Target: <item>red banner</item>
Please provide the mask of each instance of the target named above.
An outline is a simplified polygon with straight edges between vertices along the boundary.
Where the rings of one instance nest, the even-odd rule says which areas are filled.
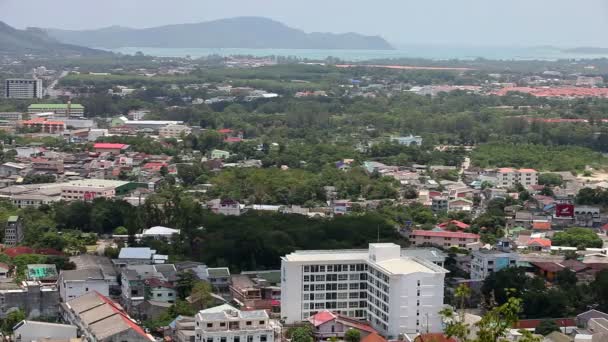
[[[573,217],[574,215],[574,205],[570,204],[557,204],[556,207],[556,217]]]

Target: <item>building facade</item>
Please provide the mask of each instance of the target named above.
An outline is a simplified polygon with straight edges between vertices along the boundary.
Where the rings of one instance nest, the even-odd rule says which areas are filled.
[[[160,128],[159,131],[159,136],[162,138],[180,138],[182,134],[186,135],[191,134],[192,130],[189,126],[176,124],[171,124],[173,125],[168,125]]]
[[[62,271],[59,277],[58,284],[61,299],[65,302],[83,295],[90,292],[96,292],[107,297],[109,294],[109,285],[100,269],[83,269],[79,270]]]
[[[496,171],[497,182],[496,186],[505,188],[509,188],[513,187],[517,184],[521,184],[522,186],[527,187],[533,185],[538,185],[538,172],[533,169],[519,169],[505,168],[501,168]]]
[[[479,249],[478,243],[479,243],[480,236],[476,234],[459,232],[415,230],[410,233],[409,237],[412,245],[418,246],[426,244],[434,245],[446,248],[450,248],[452,247],[473,250]]]
[[[378,243],[369,245],[369,250],[298,251],[282,257],[281,282],[281,315],[287,324],[301,322],[320,311],[327,310],[352,318],[365,319],[377,330],[390,339],[396,339],[402,334],[413,335],[422,331],[442,331],[440,312],[443,306],[443,283],[446,270],[427,260],[407,256],[407,250],[402,251],[398,245],[390,243]]]
[[[41,79],[5,79],[5,97],[15,99],[32,99],[36,98],[41,99],[44,95],[44,90]]]
[[[491,273],[496,272],[508,267],[515,267],[518,259],[517,253],[503,252],[494,250],[490,251],[480,251],[482,250],[472,252],[471,271],[470,269],[471,279],[476,280],[482,280],[488,277]]]
[[[23,223],[19,216],[9,216],[5,230],[4,239],[4,245],[7,247],[14,247],[23,241],[24,235]]]
[[[65,104],[31,104],[28,108],[28,114],[49,113],[54,113],[61,116],[70,117],[83,117],[85,108],[80,104],[76,104],[69,103]]]
[[[195,318],[195,342],[274,342],[275,338],[274,334],[275,332],[268,315],[265,310],[241,311],[229,305],[225,304],[220,306],[204,310],[198,312]]]

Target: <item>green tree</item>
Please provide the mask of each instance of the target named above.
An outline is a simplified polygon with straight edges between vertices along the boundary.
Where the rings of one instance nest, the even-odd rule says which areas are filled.
[[[535,330],[535,333],[538,334],[545,336],[549,334],[554,331],[560,331],[559,327],[555,321],[553,320],[542,320]]]
[[[214,299],[212,295],[212,287],[209,283],[200,281],[195,283],[192,289],[190,296],[190,301],[197,310],[201,310],[210,307],[213,303]]]
[[[312,329],[308,326],[302,326],[304,327],[299,327],[292,330],[290,332],[291,341],[296,342],[313,342],[313,338]]]
[[[13,327],[18,323],[22,321],[26,318],[25,312],[21,309],[17,309],[17,310],[9,312],[6,317],[3,321],[2,324],[2,331],[6,334],[11,334],[13,330]]]
[[[184,271],[177,274],[177,281],[175,286],[177,293],[179,299],[184,300],[191,293],[194,286],[194,282],[195,282],[193,273],[188,271]]]
[[[586,228],[570,228],[563,232],[558,232],[554,235],[552,239],[553,245],[560,246],[564,246],[584,248],[600,248],[604,245],[601,239],[592,229]]]
[[[347,342],[359,342],[361,339],[361,334],[359,330],[355,329],[348,329],[344,336],[344,340]]]
[[[123,226],[119,226],[115,228],[113,232],[114,235],[128,235],[128,229]]]

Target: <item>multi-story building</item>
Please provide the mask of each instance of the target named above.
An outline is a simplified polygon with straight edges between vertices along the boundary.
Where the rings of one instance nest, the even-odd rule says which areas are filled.
[[[59,277],[58,283],[61,300],[64,302],[78,297],[90,292],[96,291],[102,295],[107,296],[109,295],[109,286],[110,284],[106,279],[101,269],[87,269],[62,271]]]
[[[195,342],[274,342],[275,338],[275,328],[271,322],[267,313],[263,310],[241,311],[227,304],[200,311],[195,315]]]
[[[481,250],[472,252],[471,270],[470,268],[471,279],[476,280],[482,280],[488,277],[491,273],[496,272],[508,267],[515,267],[518,259],[518,254],[516,253],[506,252],[494,250],[490,250],[484,251]]]
[[[432,211],[436,213],[443,212],[447,212],[449,208],[449,201],[448,197],[444,196],[436,196],[431,199],[431,207]]]
[[[22,221],[19,216],[10,216],[8,219],[7,224],[5,228],[4,239],[4,246],[8,247],[12,247],[16,246],[23,241],[24,235],[24,231]]]
[[[27,318],[31,319],[39,317],[56,317],[59,311],[58,305],[59,303],[59,294],[56,285],[52,284],[46,285],[37,281],[25,281],[19,284],[12,282],[3,282],[0,291],[1,304],[0,309],[0,318],[6,318],[7,314],[18,309],[23,310]]]
[[[479,249],[479,242],[480,236],[476,234],[459,232],[415,230],[410,233],[409,237],[412,245],[418,246],[426,244],[438,246],[445,248],[452,248],[450,247],[461,248],[471,250],[475,250]]]
[[[106,180],[98,179],[82,179],[84,180],[74,181],[61,185],[61,196],[63,200],[70,201],[76,200],[85,201],[91,201],[97,198],[103,197],[104,198],[114,198],[121,189],[129,184],[129,182],[123,181]]]
[[[443,283],[446,270],[427,260],[407,256],[407,251],[392,243],[371,243],[368,250],[297,251],[282,257],[281,282],[281,315],[287,324],[300,322],[322,310],[327,310],[353,318],[366,319],[377,330],[390,339],[395,339],[402,334],[413,335],[421,331],[440,332],[442,328],[439,312],[443,306]]]
[[[519,169],[505,168],[501,168],[496,170],[497,184],[494,184],[498,187],[510,188],[515,186],[516,184],[520,184],[525,187],[538,184],[538,172],[533,169]]]
[[[20,121],[19,124],[20,126],[25,128],[39,130],[44,133],[57,133],[65,131],[66,125],[64,121],[52,120],[47,120],[47,118],[32,118],[34,119]]]
[[[24,99],[43,98],[44,94],[44,90],[41,79],[5,79],[5,98]]]
[[[160,128],[159,131],[159,136],[163,138],[180,138],[182,134],[186,135],[191,134],[192,130],[189,126],[176,124],[172,124]]]
[[[19,121],[23,119],[23,114],[20,112],[0,112],[0,120],[15,121]]]
[[[28,113],[31,114],[48,113],[52,113],[56,114],[60,116],[71,117],[83,117],[85,108],[80,104],[76,104],[69,103],[65,104],[31,104],[28,108]]]

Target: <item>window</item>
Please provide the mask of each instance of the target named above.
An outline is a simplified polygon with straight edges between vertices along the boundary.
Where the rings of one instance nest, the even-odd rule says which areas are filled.
[[[227,338],[225,337],[220,337],[220,342],[227,342]]]
[[[171,293],[170,291],[168,294],[168,297],[172,297],[173,295],[172,291]]]
[[[259,321],[259,325],[264,325],[265,323],[265,321],[261,320],[263,321]]]
[[[248,335],[247,338],[247,342],[253,342],[253,336],[252,335]]]
[[[208,337],[210,338],[207,338],[207,342],[213,342],[213,338],[212,337]]]
[[[157,297],[162,297],[162,294],[161,293],[157,293]]]
[[[240,342],[240,336],[234,336],[233,341],[234,342]]]
[[[253,325],[252,324],[252,321],[246,321],[246,325],[249,326]]]
[[[260,342],[266,342],[267,340],[267,335],[261,335],[260,338]]]
[[[213,324],[211,323],[207,323],[207,328],[209,328],[213,327]]]

